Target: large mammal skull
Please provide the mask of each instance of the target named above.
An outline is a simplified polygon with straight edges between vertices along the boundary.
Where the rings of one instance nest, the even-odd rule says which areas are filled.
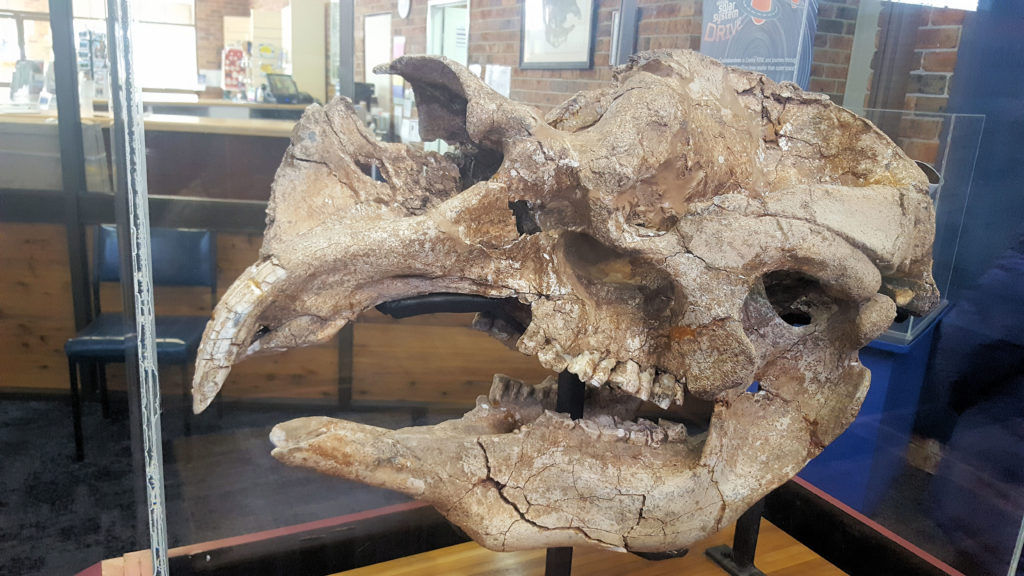
[[[497,95],[464,68],[444,59],[405,56],[383,69],[405,77],[415,88],[424,139],[442,138],[461,147],[461,156],[443,157],[373,140],[344,99],[306,110],[275,179],[261,258],[228,290],[206,332],[195,377],[195,408],[200,411],[214,398],[232,365],[251,354],[322,342],[362,311],[380,302],[429,293],[451,292],[517,299],[503,314],[478,317],[475,324],[556,371],[568,369],[596,389],[587,417],[576,422],[550,411],[551,383],[531,387],[501,376],[465,417],[436,426],[391,431],[327,418],[304,418],[280,424],[273,432],[274,456],[285,462],[394,489],[430,502],[483,545],[496,550],[589,544],[641,552],[678,551],[732,521],[757,499],[795,474],[851,423],[867,391],[869,376],[856,351],[890,325],[898,306],[917,314],[929,310],[939,297],[930,275],[934,217],[924,174],[869,122],[819,97],[689,52],[656,52],[635,56],[610,88],[578,94],[546,117]],[[639,398],[665,408],[697,397],[715,403],[708,429],[696,433],[670,421],[631,421]],[[385,183],[369,178],[370,165],[378,167]]]

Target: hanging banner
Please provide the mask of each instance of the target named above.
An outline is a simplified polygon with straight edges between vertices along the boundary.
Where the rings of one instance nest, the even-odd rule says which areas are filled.
[[[817,0],[704,0],[701,52],[718,60],[724,64],[762,73],[773,80],[794,82],[806,89],[809,81],[817,16]]]

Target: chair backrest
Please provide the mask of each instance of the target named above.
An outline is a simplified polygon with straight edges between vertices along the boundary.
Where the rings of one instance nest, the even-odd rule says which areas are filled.
[[[216,243],[213,233],[207,230],[154,228],[151,232],[152,273],[154,285],[177,286],[205,286],[211,288],[211,308],[216,299]],[[99,310],[99,282],[119,282],[121,277],[116,226],[99,225],[94,240],[93,285],[95,309]]]

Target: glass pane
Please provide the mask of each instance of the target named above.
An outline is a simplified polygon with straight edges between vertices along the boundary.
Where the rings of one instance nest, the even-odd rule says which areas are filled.
[[[372,153],[350,168],[361,193],[390,186],[374,160],[386,144],[453,154],[466,151],[442,141],[420,142],[420,113],[411,83],[373,74],[373,66],[404,55],[430,53],[462,63],[498,93],[534,107],[540,119],[579,93],[613,85],[612,38],[641,50],[692,49],[709,54],[717,42],[741,49],[731,62],[797,81],[871,120],[913,158],[933,165],[940,180],[931,191],[937,214],[933,274],[947,304],[931,316],[904,318],[861,352],[860,361],[873,371],[871,389],[855,423],[800,475],[854,512],[965,574],[1012,574],[1024,510],[1021,462],[1022,251],[1021,95],[1013,80],[1024,76],[1024,40],[1010,24],[1022,18],[1020,2],[993,0],[968,11],[907,1],[721,2],[714,0],[643,2],[636,14],[624,14],[617,2],[574,2],[579,11],[555,22],[534,10],[539,28],[527,41],[560,44],[521,51],[524,4],[448,0],[397,4],[355,2],[353,20],[342,16],[343,3],[259,1],[237,3],[135,2],[135,70],[142,85],[157,316],[203,329],[215,304],[274,244],[266,230],[272,194],[290,185],[312,198],[340,182],[331,171],[293,156],[311,132],[295,131],[302,113],[314,114],[340,90],[341,66],[350,66],[355,82],[351,128]],[[553,374],[536,361],[497,340],[472,329],[472,314],[446,312],[396,319],[370,305],[337,334],[317,323],[326,311],[318,309],[288,329],[310,346],[250,357],[233,368],[217,401],[199,416],[190,413],[195,348],[160,357],[168,529],[172,548],[239,536],[252,540],[346,522],[357,512],[367,525],[385,526],[384,512],[410,504],[407,496],[287,466],[271,457],[270,431],[281,422],[316,414],[389,430],[436,423],[463,415],[489,392],[495,372],[536,384]],[[8,354],[0,369],[0,442],[16,429],[26,438],[0,476],[11,489],[0,523],[0,554],[17,574],[74,573],[94,561],[146,548],[146,536],[137,531],[128,424],[124,368],[115,361],[104,370],[114,418],[104,420],[98,377],[82,376],[86,462],[73,466],[65,343],[75,332],[70,271],[74,255],[55,200],[63,189],[54,90],[47,82],[53,56],[46,1],[0,0],[0,10],[22,11],[0,17],[0,246],[9,273],[0,284],[2,333]],[[113,220],[109,65],[103,0],[74,0],[77,66],[82,102],[86,189],[81,200],[87,270],[98,275],[99,224]],[[339,222],[338,239],[357,228],[368,237],[377,231],[366,213],[348,220],[335,203],[310,204],[297,218]],[[316,261],[315,272],[337,267],[338,276],[275,304],[283,315],[339,288],[349,262]],[[666,418],[707,426],[709,405],[691,397]],[[93,295],[104,313],[121,312],[120,285],[104,281]],[[775,45],[762,40],[783,13],[800,41]],[[388,241],[359,257],[372,264],[385,260]],[[256,328],[245,348],[278,330],[270,321]],[[353,62],[341,61],[341,39],[355,41]],[[276,203],[268,220],[277,224],[294,217]],[[372,541],[393,549],[402,538],[390,531]],[[369,212],[405,209],[381,200]],[[573,259],[586,252],[583,243],[565,252]],[[198,230],[205,241],[178,242]],[[24,197],[37,193],[50,200],[32,203]],[[619,106],[599,106],[598,118]],[[590,48],[570,50],[582,38]],[[183,272],[189,282],[168,281]]]
[[[105,0],[73,0],[72,4],[73,8],[73,14],[75,18],[104,19],[106,16],[106,4]]]
[[[194,0],[182,1],[176,1],[162,0],[158,2],[143,2],[139,4],[135,17],[141,22],[177,24],[191,25],[195,24]]]
[[[191,26],[168,25],[139,22],[137,26],[138,38],[135,58],[139,73],[139,81],[142,89],[156,89],[193,90],[197,89],[196,46],[195,28]]]
[[[49,23],[45,20],[25,20],[24,24],[25,36],[25,57],[30,60],[49,62],[53,60],[51,33]]]
[[[7,89],[0,91],[0,102],[9,102],[11,98],[9,87],[15,71],[17,61],[21,59],[21,49],[18,42],[18,33],[16,20],[12,18],[0,18],[0,85]]]

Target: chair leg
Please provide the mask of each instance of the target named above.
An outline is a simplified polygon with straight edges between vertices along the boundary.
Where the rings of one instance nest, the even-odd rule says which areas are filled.
[[[98,362],[96,366],[98,373],[99,391],[102,409],[102,415],[104,419],[111,419],[110,407],[107,384],[106,371],[106,364]]]
[[[185,436],[191,436],[191,405],[189,396],[189,392],[188,363],[183,363],[180,367],[182,386],[183,414],[183,426]]]
[[[84,455],[81,408],[81,400],[79,391],[78,368],[74,360],[68,358],[71,399],[76,460],[80,462],[84,460]]]

